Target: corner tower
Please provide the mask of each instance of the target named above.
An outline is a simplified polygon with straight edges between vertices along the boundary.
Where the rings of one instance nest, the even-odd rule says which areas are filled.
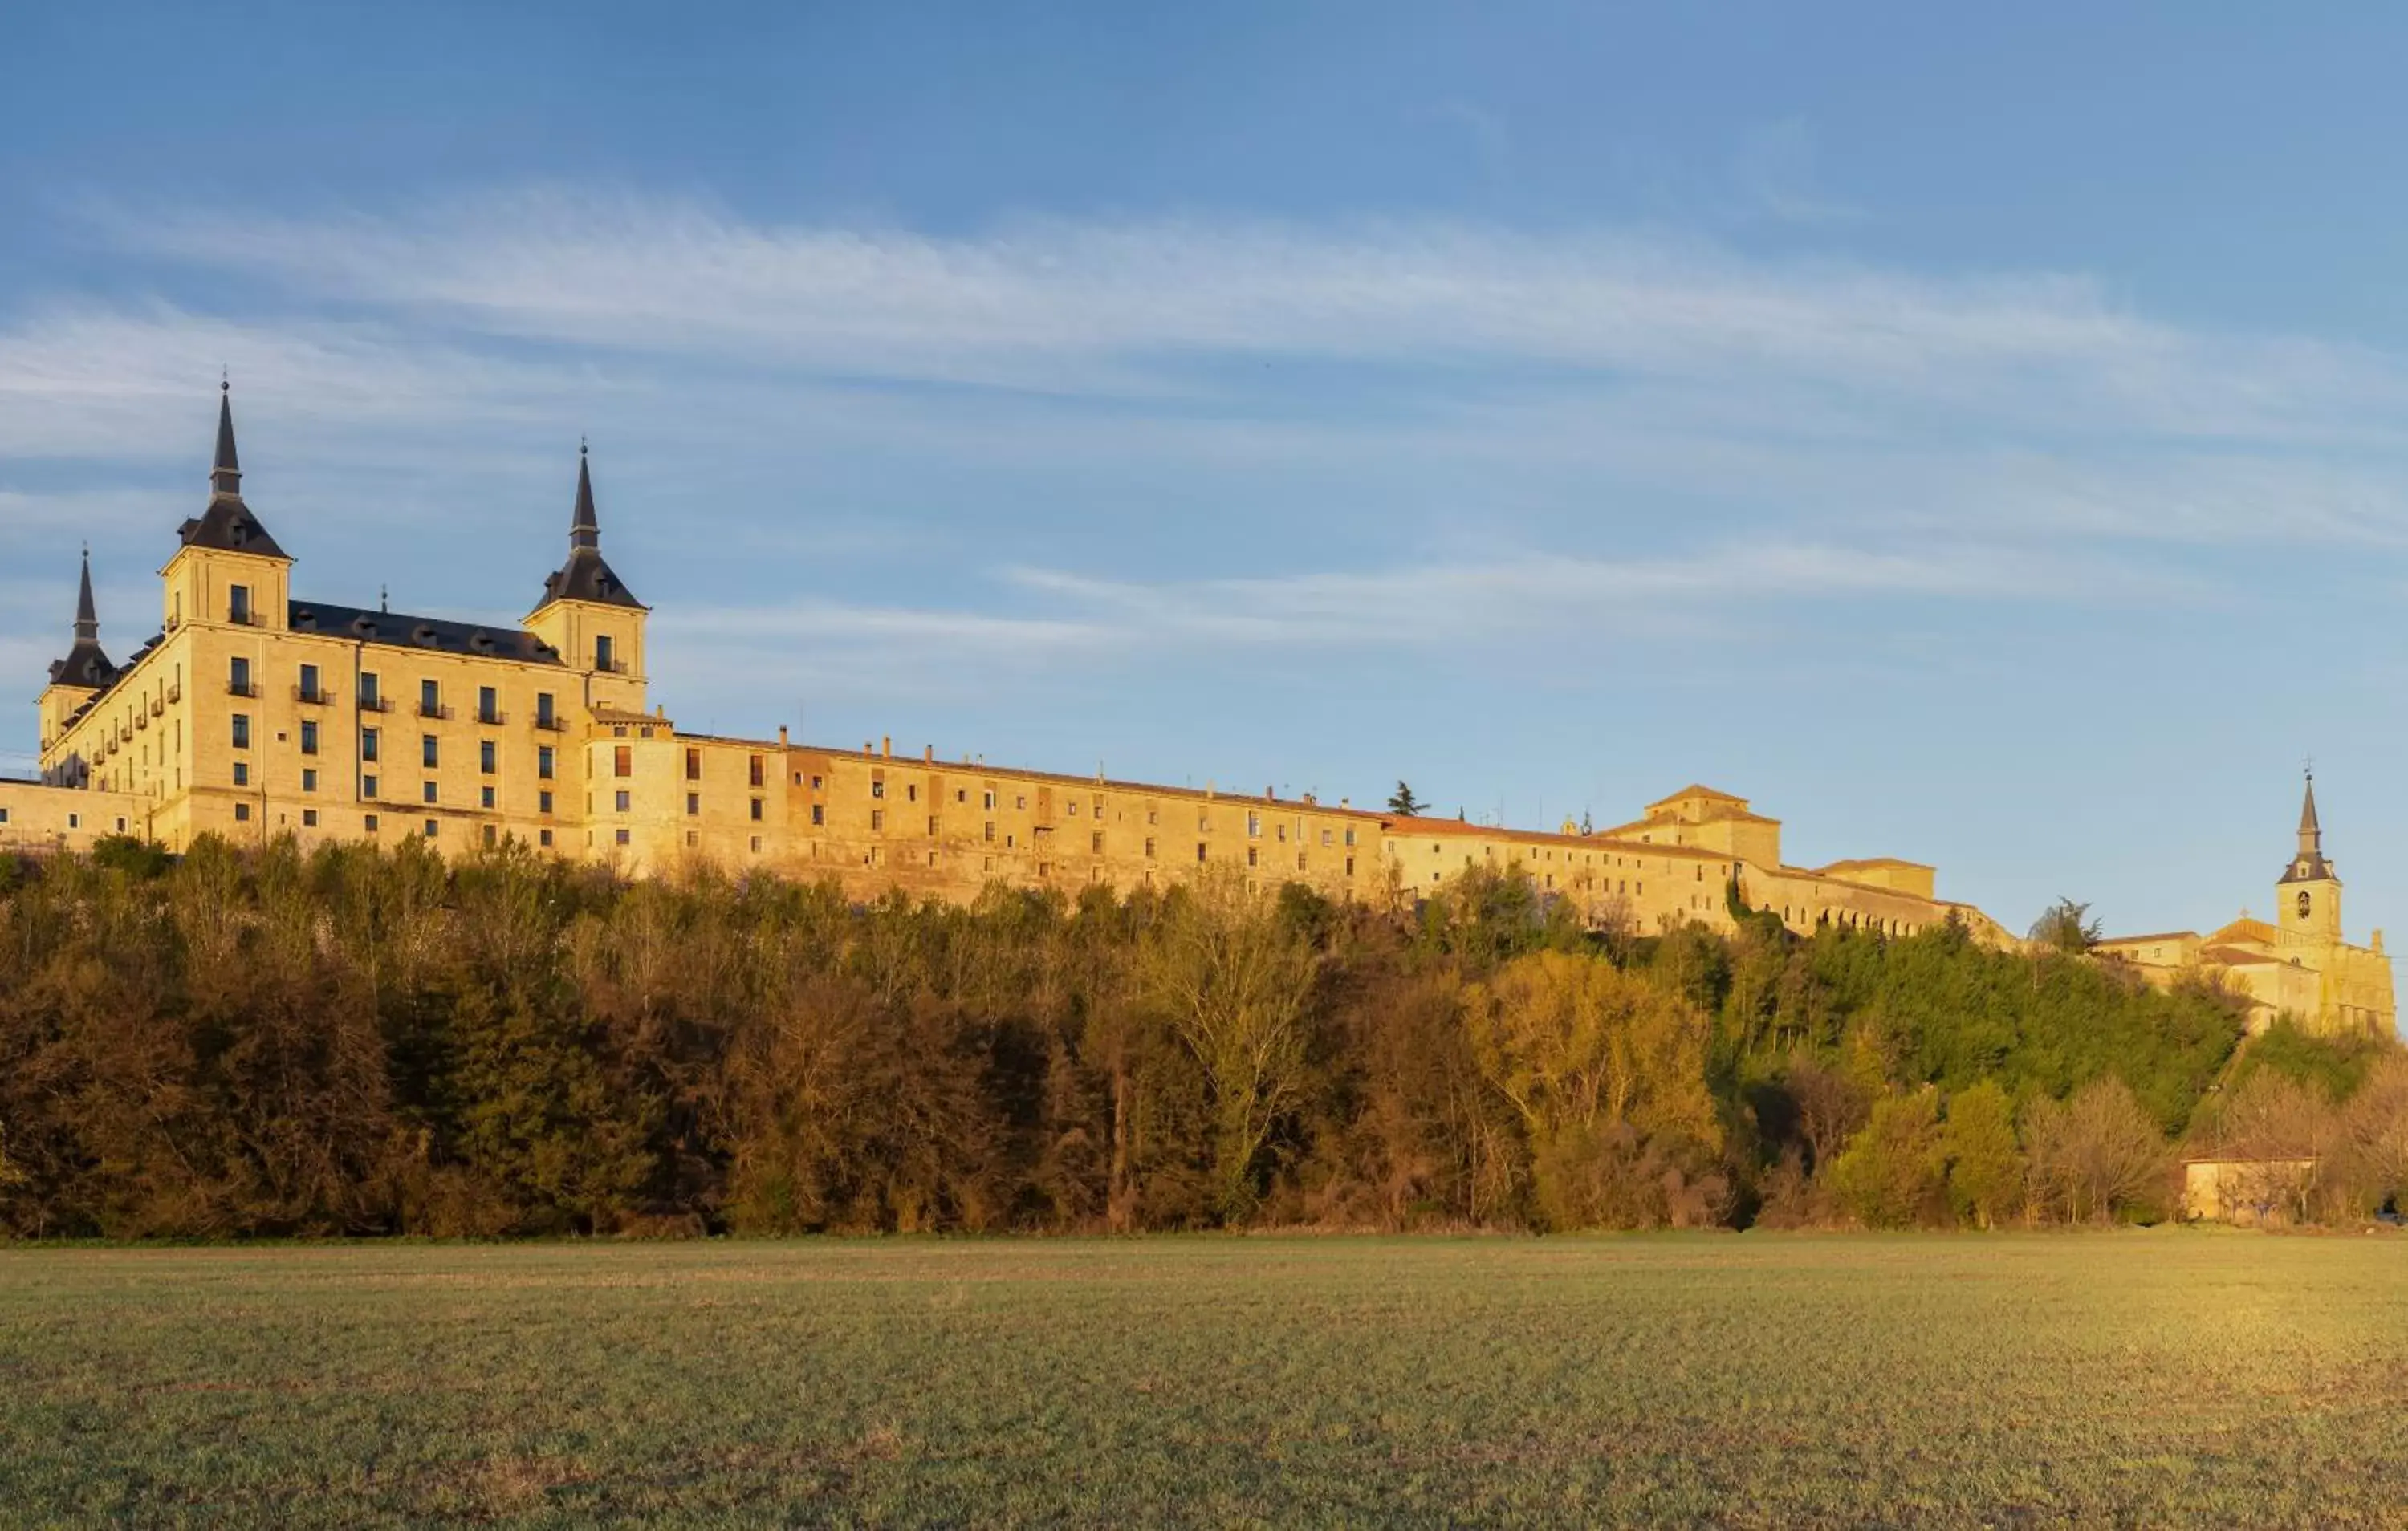
[[[87,549],[83,557],[78,603],[73,627],[74,641],[66,656],[49,666],[49,680],[38,700],[40,718],[40,746],[45,758],[76,712],[116,678],[116,669],[98,644],[98,627]]]
[[[645,703],[644,635],[648,610],[618,578],[599,551],[599,533],[586,448],[580,443],[579,477],[566,562],[545,580],[543,599],[525,621],[526,629],[557,651],[566,665],[588,677],[588,705],[639,713]]]
[[[2308,776],[2299,826],[2297,851],[2276,885],[2277,923],[2286,937],[2312,945],[2335,944],[2341,940],[2341,880],[2321,851],[2321,833],[2314,794],[2312,770]]]
[[[179,547],[163,570],[163,628],[171,635],[187,624],[283,631],[288,625],[290,558],[243,501],[228,384],[222,382],[221,408],[210,479],[211,497],[201,516],[185,521],[179,528]]]

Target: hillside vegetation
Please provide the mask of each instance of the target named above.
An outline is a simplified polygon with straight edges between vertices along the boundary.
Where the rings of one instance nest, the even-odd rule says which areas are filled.
[[[236,851],[208,841],[174,864],[131,845],[0,868],[0,1225],[21,1237],[878,1230],[1119,1230],[1270,1225],[1583,1227],[1928,1223],[2156,1218],[2169,1210],[2171,1147],[2186,1134],[2262,1152],[2314,1148],[2315,1183],[2285,1188],[2300,1217],[2357,1217],[2399,1195],[2408,1164],[2408,1067],[2395,1051],[2278,1036],[2237,1056],[2239,1007],[2207,986],[2162,994],[2087,956],[1990,952],[1951,928],[1895,940],[1830,930],[1801,940],[1757,915],[1728,937],[1693,927],[1649,938],[1579,932],[1514,877],[1470,876],[1411,914],[1331,906],[1296,886],[1264,899],[1220,880],[1130,899],[992,891],[974,907],[848,902],[831,886],[710,876],[638,883],[515,851],[449,865],[414,848]]]

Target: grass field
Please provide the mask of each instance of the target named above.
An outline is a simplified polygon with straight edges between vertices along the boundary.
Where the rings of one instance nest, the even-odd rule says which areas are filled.
[[[1531,1240],[1303,1238],[0,1251],[0,1518],[61,1523],[360,1524],[464,1517],[561,1525],[618,1518],[695,1524],[755,1523],[1665,1521],[1742,1525],[2061,1523],[2408,1524],[2408,1240],[2168,1232],[2050,1237],[1687,1236]]]

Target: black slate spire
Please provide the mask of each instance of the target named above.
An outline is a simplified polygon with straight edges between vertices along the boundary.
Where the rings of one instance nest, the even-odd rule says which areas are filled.
[[[74,627],[75,640],[66,657],[49,666],[51,684],[95,690],[108,686],[116,676],[116,668],[97,643],[98,625],[91,579],[88,546],[84,553]]]
[[[78,644],[96,642],[98,626],[90,571],[88,544],[82,554],[79,598],[74,628]]]
[[[580,442],[579,478],[570,534],[568,557],[561,568],[546,579],[544,595],[539,607],[560,600],[575,600],[643,609],[642,605],[622,582],[599,552],[599,534],[586,447]]]
[[[579,479],[569,543],[573,551],[579,549],[598,550],[598,525],[594,502],[586,444],[580,440]]]
[[[290,562],[287,555],[244,502],[239,488],[241,476],[231,413],[229,382],[222,380],[221,407],[210,480],[212,495],[202,516],[185,521],[178,530],[183,546],[248,553]]]
[[[211,477],[213,494],[239,497],[240,472],[230,407],[230,381],[222,379],[221,408]]]

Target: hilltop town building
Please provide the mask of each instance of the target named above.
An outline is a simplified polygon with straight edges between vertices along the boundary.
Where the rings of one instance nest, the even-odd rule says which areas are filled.
[[[2098,951],[2133,963],[2150,981],[2166,986],[2195,973],[2214,975],[2248,999],[2250,1031],[2261,1032],[2283,1015],[2315,1034],[2393,1036],[2396,1021],[2391,970],[2380,930],[2372,931],[2370,946],[2357,946],[2343,937],[2341,879],[2324,853],[2311,776],[2306,785],[2295,852],[2275,884],[2275,921],[2259,921],[2246,913],[2206,937],[2188,931],[2118,937],[2100,942]]]
[[[647,694],[647,609],[603,556],[591,471],[581,451],[567,553],[523,620],[478,625],[306,599],[292,591],[293,558],[244,499],[229,396],[222,393],[208,500],[162,570],[161,629],[118,665],[101,648],[87,559],[69,650],[40,694],[40,782],[0,782],[0,849],[80,848],[122,834],[181,849],[212,833],[236,842],[420,839],[450,855],[514,841],[643,875],[692,859],[840,880],[849,892],[970,899],[988,884],[1135,889],[1227,866],[1266,888],[1294,880],[1340,899],[1412,899],[1473,867],[1521,868],[1587,920],[1651,932],[1683,921],[1729,928],[1727,886],[1799,932],[1828,924],[1903,935],[1955,918],[2000,945],[2014,938],[1977,910],[1936,898],[1931,866],[1882,857],[1799,868],[1782,861],[1779,824],[1730,794],[1695,786],[1649,807],[1639,820],[1598,833],[1514,830],[1263,794],[1256,796],[896,755],[888,740],[853,750],[684,732]]]

